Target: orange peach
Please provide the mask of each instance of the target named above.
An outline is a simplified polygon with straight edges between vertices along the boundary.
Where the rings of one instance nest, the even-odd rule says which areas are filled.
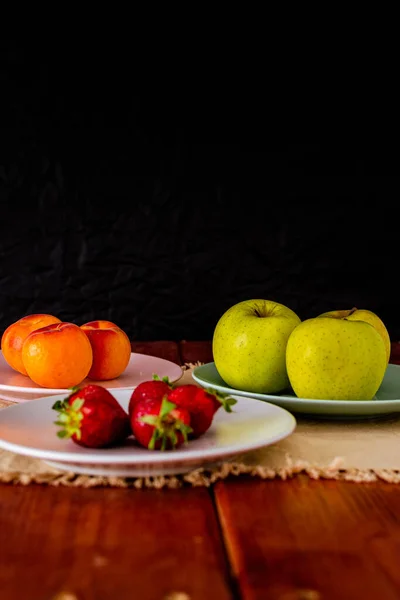
[[[22,357],[22,347],[25,340],[30,333],[35,330],[48,325],[62,322],[59,318],[49,314],[31,314],[25,316],[11,324],[7,328],[4,332],[1,339],[1,349],[5,360],[14,370],[26,376],[27,372],[23,364]]]
[[[85,332],[90,342],[93,352],[93,363],[90,371],[88,377],[93,380],[101,381],[114,379],[121,375],[128,365],[131,355],[131,344],[128,336],[122,329],[112,322],[105,320],[96,320],[81,325],[81,329]]]
[[[93,359],[92,347],[87,337],[78,325],[67,322],[59,322],[36,330],[30,333],[25,340],[22,347],[22,359],[28,375],[36,384],[46,388],[62,389],[74,387],[82,382],[87,376],[91,368]]]

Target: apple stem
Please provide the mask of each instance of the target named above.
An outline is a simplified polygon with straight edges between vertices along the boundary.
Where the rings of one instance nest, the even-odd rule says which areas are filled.
[[[353,307],[349,312],[348,316],[352,315],[352,314],[358,310],[357,307]]]

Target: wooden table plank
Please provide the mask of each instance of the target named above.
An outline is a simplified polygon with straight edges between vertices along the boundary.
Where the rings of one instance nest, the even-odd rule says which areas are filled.
[[[391,347],[390,362],[394,364],[400,364],[400,342],[395,341],[397,342],[391,342]]]
[[[212,341],[181,341],[179,344],[179,349],[181,358],[184,363],[195,363],[198,361],[204,363],[213,361],[212,348]]]
[[[358,484],[334,481],[315,481],[301,476],[289,481],[264,481],[245,479],[220,482],[215,487],[215,495],[229,558],[243,598],[247,600],[292,600],[350,600],[361,599],[398,600],[400,596],[400,571],[399,567],[400,547],[400,486],[383,483]]]
[[[93,489],[32,486],[4,486],[0,487],[0,597],[4,600],[46,600],[109,600],[113,599],[170,600],[226,600],[232,598],[225,555],[210,494],[206,488],[188,488],[179,490]],[[182,594],[174,597],[173,592]]]
[[[232,598],[224,548],[209,490],[193,488],[178,490],[95,489],[54,487],[0,485],[0,597],[5,600],[19,599],[26,596],[26,586],[29,581],[29,599],[100,599],[125,598],[190,600],[208,598],[225,599]],[[139,342],[132,342],[132,351],[160,357],[182,365],[177,342],[171,341]]]
[[[177,364],[182,365],[181,360],[178,343],[174,341],[165,341],[131,341],[132,352],[154,356],[168,360]]]

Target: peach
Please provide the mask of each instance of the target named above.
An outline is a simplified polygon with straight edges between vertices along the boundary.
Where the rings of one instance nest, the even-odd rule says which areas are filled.
[[[77,386],[86,378],[91,368],[93,359],[92,347],[87,337],[78,325],[68,322],[60,322],[43,327],[30,333],[25,340],[22,347],[22,360],[28,375],[36,384],[46,388],[62,389]]]
[[[24,375],[28,375],[22,360],[22,347],[25,340],[30,333],[35,330],[48,325],[62,322],[59,318],[49,314],[31,314],[23,317],[8,326],[4,332],[1,339],[1,349],[5,360],[14,370]]]
[[[122,329],[112,322],[105,320],[96,320],[81,325],[81,329],[85,332],[90,342],[93,352],[93,363],[88,376],[90,379],[100,381],[114,379],[121,375],[128,365],[131,355],[131,344],[128,336]]]

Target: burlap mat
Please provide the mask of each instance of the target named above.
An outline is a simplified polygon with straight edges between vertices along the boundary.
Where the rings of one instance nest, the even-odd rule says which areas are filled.
[[[86,476],[53,469],[40,460],[0,450],[0,482],[27,485],[33,483],[56,485],[95,487],[103,486],[140,488],[145,487],[161,488],[166,487],[173,488],[185,486],[210,486],[215,482],[228,477],[245,475],[265,479],[288,479],[302,472],[315,479],[322,478],[337,479],[358,482],[369,482],[379,480],[400,484],[400,415],[374,419],[345,421],[313,420],[296,415],[297,427],[292,435],[276,444],[238,457],[235,462],[228,462],[211,469],[202,469],[175,476],[158,476],[133,478]],[[195,383],[191,376],[193,365],[184,365],[185,370],[180,383]],[[13,403],[0,400],[0,408],[5,408]]]

